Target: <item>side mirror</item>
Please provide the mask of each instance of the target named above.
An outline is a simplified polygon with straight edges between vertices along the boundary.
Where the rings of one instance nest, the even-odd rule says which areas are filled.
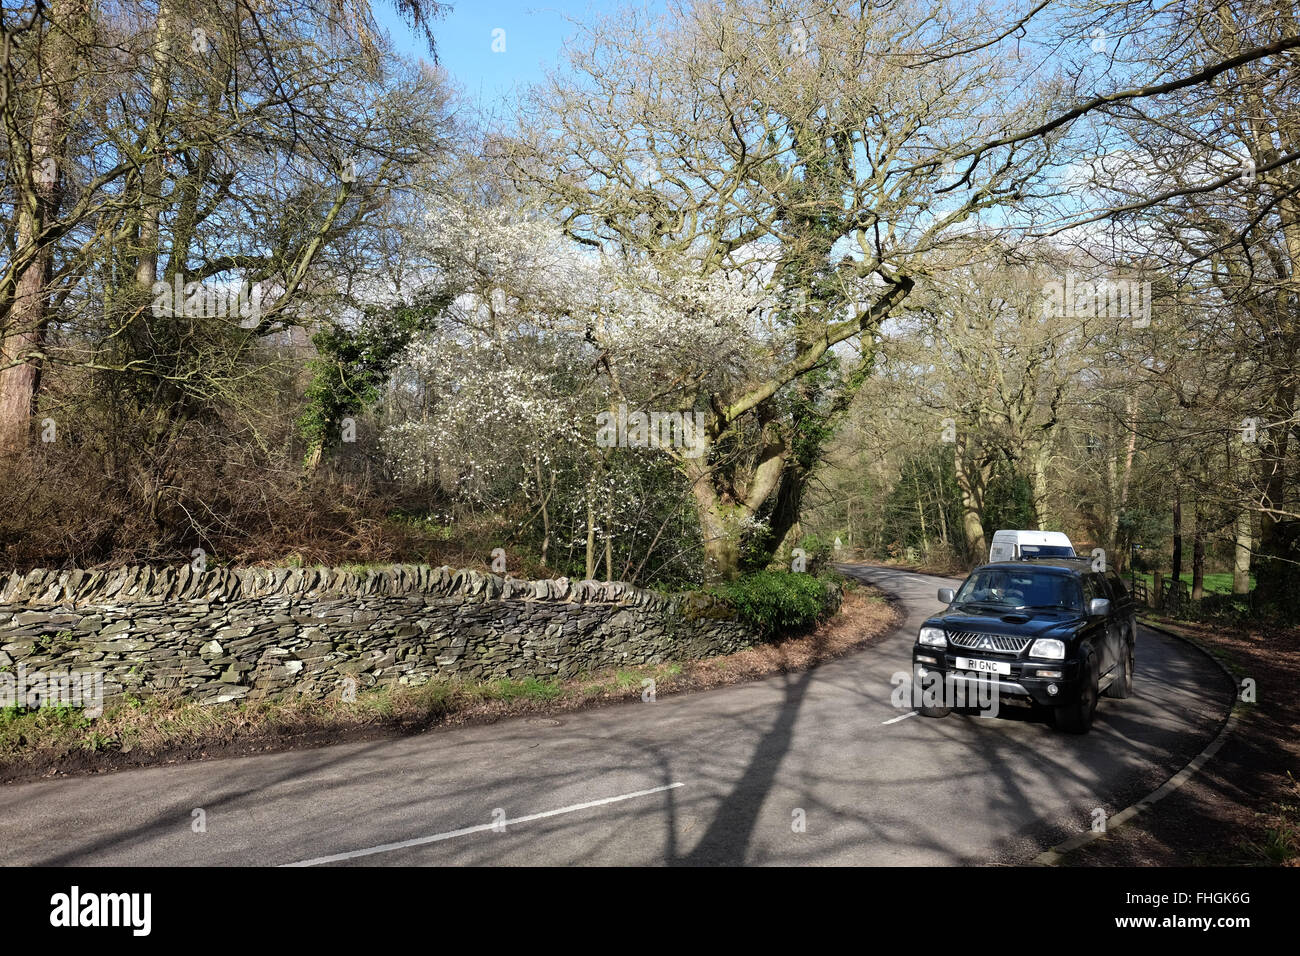
[[[1103,598],[1094,598],[1090,601],[1088,610],[1090,616],[1107,616],[1110,612],[1110,603],[1109,599]]]
[[[955,597],[955,591],[951,588],[939,588],[937,594],[938,600],[946,604],[951,604]]]

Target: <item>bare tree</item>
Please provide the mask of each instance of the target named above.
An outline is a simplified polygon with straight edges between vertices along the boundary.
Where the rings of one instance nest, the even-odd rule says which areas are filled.
[[[661,20],[629,13],[591,28],[571,52],[571,72],[538,91],[514,151],[516,178],[525,189],[539,194],[576,240],[673,273],[706,277],[763,260],[782,339],[763,362],[684,377],[674,401],[708,412],[708,454],[681,464],[690,479],[709,555],[722,574],[736,573],[746,544],[763,564],[797,522],[800,500],[829,435],[871,366],[878,324],[906,300],[933,253],[960,239],[973,218],[1022,194],[1046,159],[1041,137],[1000,147],[963,172],[945,164],[971,142],[985,139],[1046,108],[1030,89],[1013,90],[1018,66],[999,51],[977,49],[960,61],[936,54],[989,26],[987,18],[952,8],[933,18],[906,3],[859,3],[843,13],[830,4],[813,12],[772,0],[729,4],[673,4]],[[856,357],[844,368],[832,356],[842,342]]]

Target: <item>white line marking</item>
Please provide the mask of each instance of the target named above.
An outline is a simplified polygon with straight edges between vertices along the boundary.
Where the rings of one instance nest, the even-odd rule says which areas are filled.
[[[306,867],[345,860],[444,841],[462,836],[592,808],[675,789],[684,786],[680,781],[667,785],[586,802],[548,811],[536,813],[513,819],[478,825],[418,838],[281,865],[283,867]]]
[[[918,714],[918,711],[911,711],[911,712],[895,718],[882,722],[882,725],[892,724],[916,715]]]

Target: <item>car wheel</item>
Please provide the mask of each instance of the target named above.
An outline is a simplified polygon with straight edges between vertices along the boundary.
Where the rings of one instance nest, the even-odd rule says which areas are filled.
[[[1099,671],[1095,655],[1090,653],[1085,663],[1085,675],[1077,700],[1072,703],[1055,708],[1056,725],[1060,730],[1075,734],[1084,734],[1090,730],[1099,696]]]
[[[946,707],[934,707],[922,705],[918,708],[918,712],[923,716],[934,718],[943,718],[949,716],[952,708]]]
[[[1126,699],[1132,695],[1135,663],[1135,641],[1129,639],[1126,643],[1127,651],[1120,668],[1120,672],[1104,693],[1110,698],[1117,699]]]
[[[946,706],[928,706],[924,703],[925,699],[925,692],[920,675],[914,672],[914,689],[916,705],[916,710],[923,716],[935,718],[947,717],[951,713],[951,708]],[[942,688],[946,685],[940,680],[938,689],[940,699],[942,699]],[[932,696],[934,692],[932,688],[931,692]]]

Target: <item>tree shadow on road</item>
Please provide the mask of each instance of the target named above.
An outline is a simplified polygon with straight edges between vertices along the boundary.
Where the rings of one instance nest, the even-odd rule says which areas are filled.
[[[785,675],[784,699],[772,724],[759,741],[742,776],[722,801],[706,831],[691,851],[683,857],[667,860],[672,865],[712,865],[735,866],[744,865],[764,800],[771,789],[782,762],[791,747],[797,717],[817,668],[812,668],[798,673]]]

